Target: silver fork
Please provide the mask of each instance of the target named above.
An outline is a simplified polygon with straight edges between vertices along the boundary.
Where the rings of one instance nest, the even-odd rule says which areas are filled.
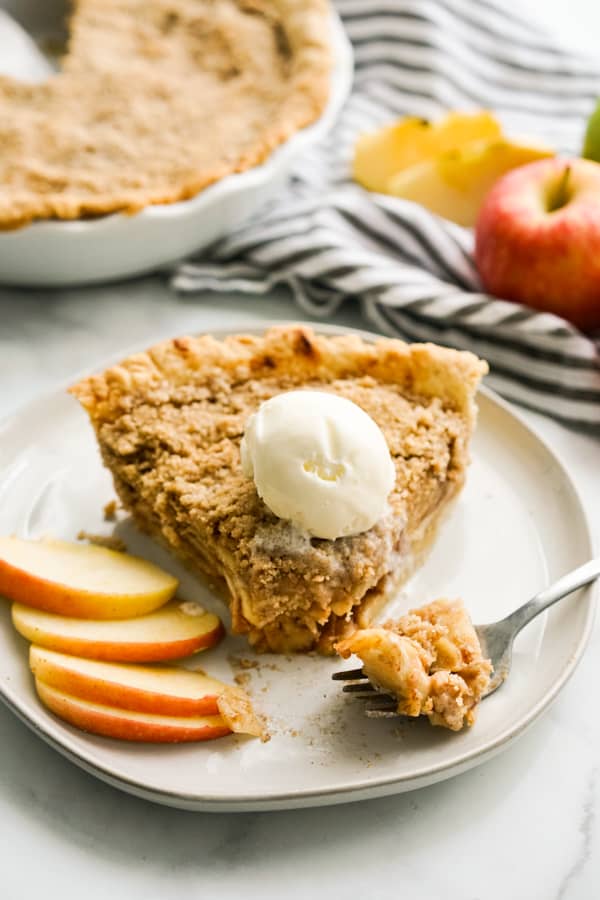
[[[594,580],[600,575],[600,558],[592,560],[563,576],[551,586],[542,591],[504,618],[494,623],[474,626],[482,647],[483,654],[492,662],[493,675],[484,697],[491,695],[502,685],[508,676],[511,667],[513,642],[518,633],[538,615],[561,599]],[[337,672],[332,675],[333,680],[348,682],[343,688],[343,692],[354,693],[367,699],[365,714],[370,717],[396,717],[397,700],[390,695],[381,691],[369,681],[362,668]]]

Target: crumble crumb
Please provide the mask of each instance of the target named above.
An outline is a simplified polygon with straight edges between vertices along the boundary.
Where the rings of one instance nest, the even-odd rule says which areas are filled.
[[[127,548],[125,542],[120,538],[113,535],[99,535],[87,532],[87,531],[81,529],[77,535],[77,540],[86,540],[90,543],[108,549],[123,553],[127,552]]]
[[[103,508],[103,512],[105,521],[115,521],[118,507],[117,499],[114,499],[105,504]]]
[[[249,669],[259,669],[261,665],[259,661],[250,658],[237,656],[231,653],[228,657],[228,661],[233,668],[248,670]]]
[[[206,615],[206,609],[199,603],[195,601],[184,601],[179,604],[179,608],[184,614],[189,616],[198,617]]]

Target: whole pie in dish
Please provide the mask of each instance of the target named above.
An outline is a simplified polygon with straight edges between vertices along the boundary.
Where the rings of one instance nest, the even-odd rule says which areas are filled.
[[[41,84],[26,84],[0,75],[0,228],[15,228],[37,219],[70,219],[123,211],[132,213],[148,205],[186,200],[223,176],[248,169],[262,162],[272,150],[320,115],[328,99],[331,64],[329,6],[325,0],[74,0],[69,45],[60,73]]]
[[[439,599],[425,606],[413,610],[399,619],[379,626],[358,630],[337,644],[336,650],[344,658],[357,653],[363,664],[363,670],[373,685],[398,699],[398,714],[413,717],[425,715],[433,725],[443,726],[456,731],[473,724],[478,704],[488,688],[492,667],[490,661],[483,656],[479,640],[468,613],[460,600]]]
[[[87,378],[71,389],[91,416],[105,465],[111,470],[119,497],[141,528],[163,541],[191,568],[221,588],[230,605],[233,631],[246,634],[258,650],[332,652],[334,642],[357,627],[366,627],[388,599],[422,561],[446,508],[462,487],[468,462],[468,445],[477,414],[473,396],[487,365],[469,353],[387,339],[369,343],[353,335],[323,337],[304,327],[283,325],[258,336],[238,335],[219,341],[210,336],[177,338],[133,356],[100,375]],[[373,418],[387,441],[397,477],[388,499],[388,512],[370,529],[358,535],[330,540],[311,537],[269,511],[241,467],[240,444],[247,420],[267,398],[299,387],[325,390],[352,400]]]

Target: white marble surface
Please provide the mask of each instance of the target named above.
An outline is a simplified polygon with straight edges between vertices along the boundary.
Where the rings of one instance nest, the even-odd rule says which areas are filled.
[[[418,900],[593,900],[600,884],[599,771],[600,727],[594,686],[600,677],[600,640],[598,629],[579,669],[554,706],[518,743],[495,760],[445,783],[405,795],[339,807],[278,813],[223,815],[189,813],[160,807],[122,794],[80,771],[46,746],[2,706],[0,710],[0,897],[4,900],[29,900],[41,891],[48,898],[99,900],[110,895],[128,900],[177,900],[187,896],[217,897],[306,898],[337,893],[349,898],[408,898]],[[66,292],[29,292],[0,288],[0,416],[10,412],[33,396],[58,385],[82,368],[98,365],[109,356],[166,335],[264,317],[299,318],[289,297],[177,299],[159,276],[117,286]],[[542,417],[526,413],[567,463],[583,495],[600,538],[600,441],[573,433]],[[361,324],[356,310],[348,309],[336,320],[346,324]]]

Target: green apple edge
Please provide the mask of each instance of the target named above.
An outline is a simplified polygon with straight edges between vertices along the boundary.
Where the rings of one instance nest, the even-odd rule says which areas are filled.
[[[595,109],[588,120],[584,140],[582,154],[583,158],[597,162],[600,162],[600,101],[598,102]]]

